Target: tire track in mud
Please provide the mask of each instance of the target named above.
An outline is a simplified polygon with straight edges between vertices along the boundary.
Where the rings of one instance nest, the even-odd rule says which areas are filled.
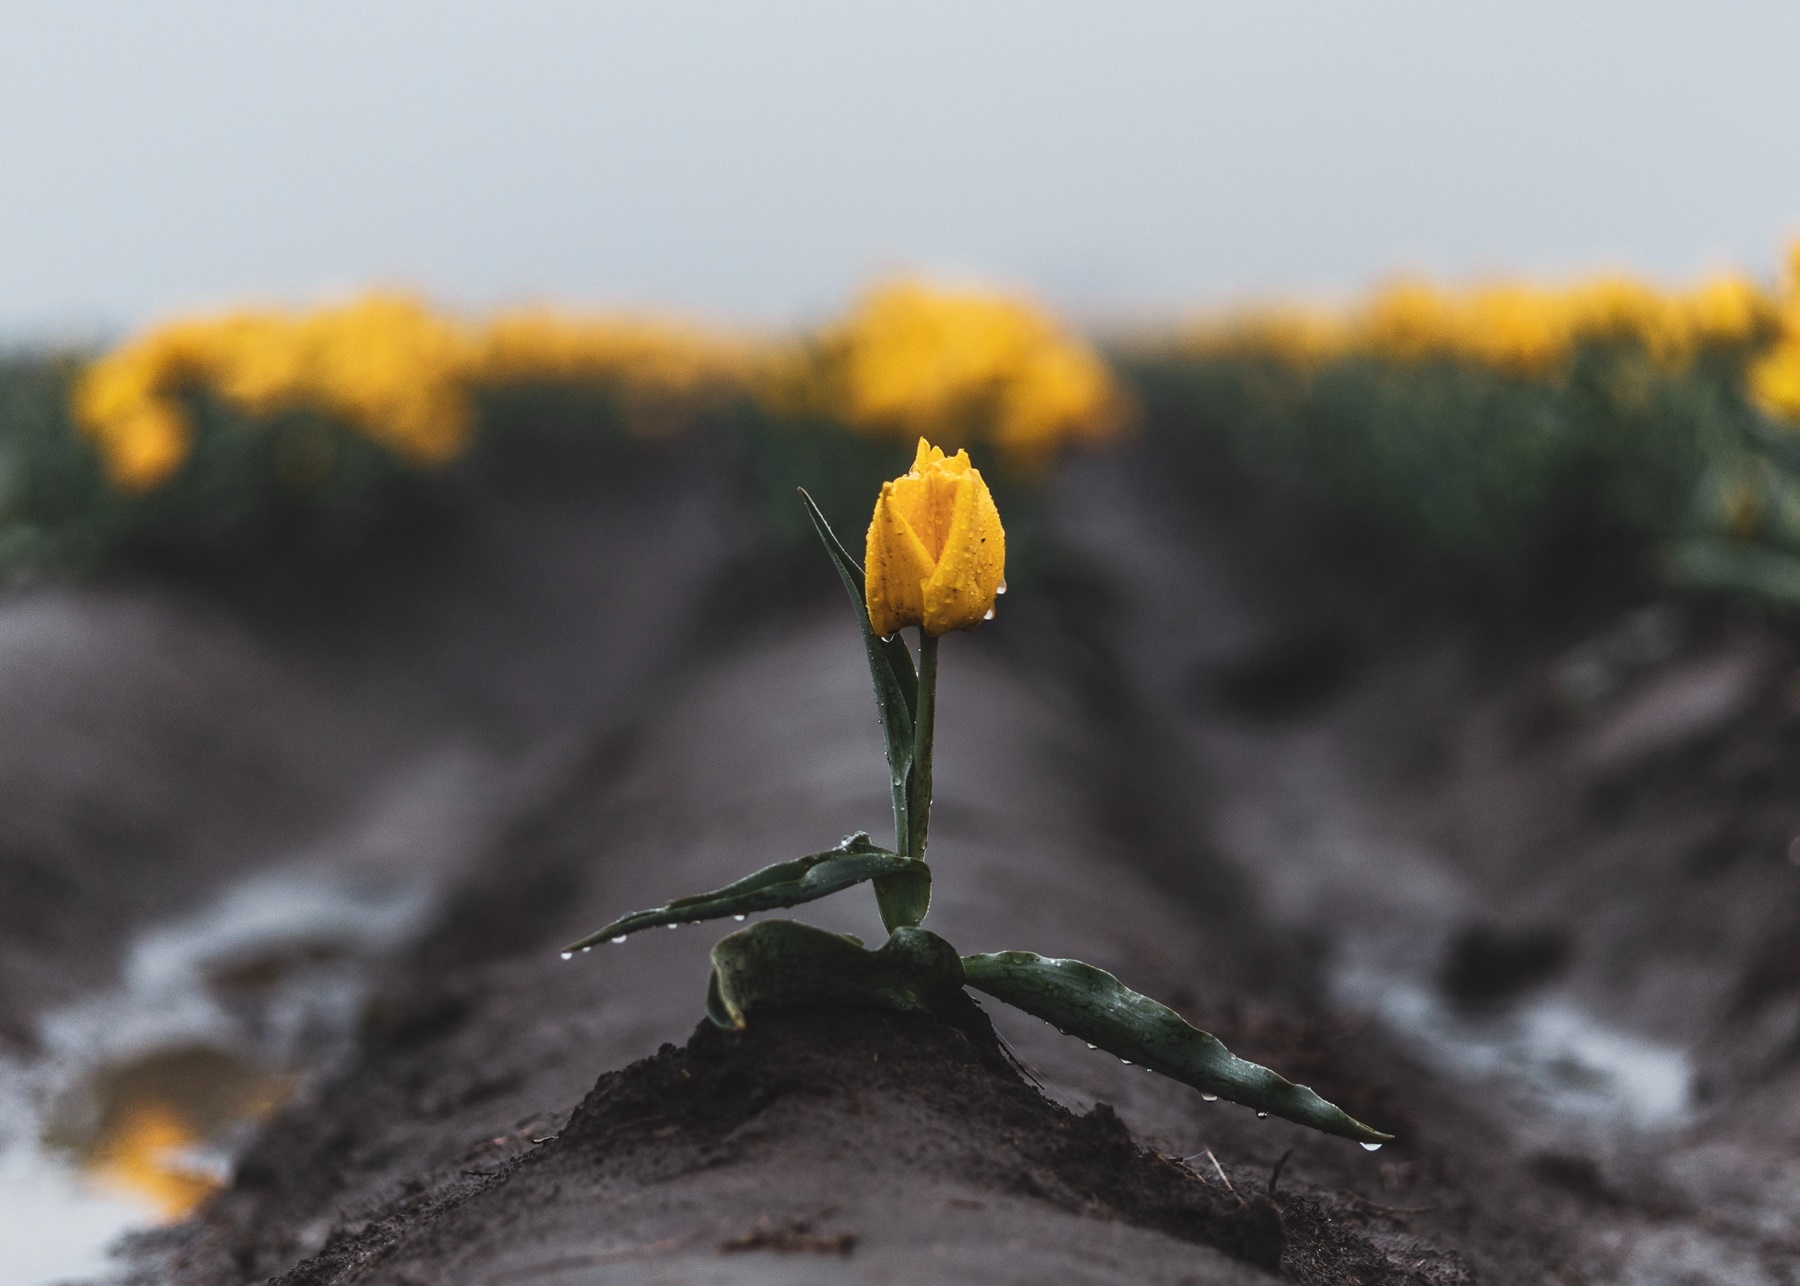
[[[439,898],[567,773],[585,735],[630,721],[632,705],[693,635],[693,615],[733,555],[723,527],[706,512],[710,482],[692,461],[673,456],[622,470],[611,498],[496,490],[410,548],[376,545],[367,560],[311,572],[284,564],[120,577],[108,585],[18,592],[0,606],[0,761],[8,821],[0,861],[0,1284],[26,1286],[93,1270],[114,1230],[152,1219],[157,1192],[202,1181],[229,1162],[250,1107],[330,1069],[354,1034],[356,998],[383,956],[403,948]],[[167,1163],[124,1150],[140,1117],[185,1148]],[[202,1081],[239,1106],[220,1108]]]
[[[866,1106],[773,1127],[738,1169],[709,1162],[691,1180],[650,1147],[641,1166],[564,1201],[552,1131],[598,1073],[685,1036],[697,1011],[711,931],[660,934],[559,967],[553,946],[625,908],[723,882],[746,869],[878,822],[886,811],[883,768],[853,631],[836,611],[802,627],[774,621],[687,676],[669,704],[630,733],[601,737],[557,798],[483,860],[375,1006],[359,1064],[275,1121],[197,1224],[139,1245],[145,1275],[177,1282],[252,1281],[290,1267],[292,1282],[416,1280],[572,1272],[603,1262],[621,1280],[679,1272],[701,1280],[758,1280],[765,1272],[844,1274],[806,1260],[719,1257],[718,1246],[830,1219],[831,1235],[856,1238],[855,1276],[900,1271],[926,1245],[937,1280],[1238,1280],[1248,1270],[1163,1233],[1123,1230],[1105,1203],[1083,1209],[1047,1197],[1068,1187],[1052,1173],[1003,1176],[992,1163],[970,1181],[966,1153],[1012,1154],[954,1099],[906,1122],[862,1121]],[[1348,1034],[1302,1003],[1312,971],[1305,952],[1271,940],[1225,866],[1195,878],[1194,847],[1155,799],[1182,786],[1169,772],[1144,772],[1146,723],[1093,719],[1057,668],[1023,667],[979,636],[958,640],[946,676],[934,860],[941,874],[932,924],[966,951],[1018,946],[1086,958],[1175,1003],[1243,1049],[1315,1083],[1367,1119],[1394,1120],[1395,1099],[1362,1073]],[[1079,1113],[1106,1102],[1159,1155],[1176,1158],[1191,1192],[1236,1210],[1281,1174],[1289,1272],[1307,1281],[1463,1281],[1453,1256],[1420,1241],[1383,1186],[1393,1167],[1342,1143],[1222,1105],[1080,1047],[1029,1019],[1000,1011],[1000,1029],[1043,1087]],[[872,909],[847,898],[806,908],[806,919],[878,938]],[[907,1162],[915,1134],[938,1138],[962,1136],[964,1161],[943,1175]],[[517,1210],[543,1206],[530,1237],[516,1228]]]
[[[1494,1280],[1791,1283],[1800,1259],[1797,973],[1771,964],[1798,929],[1796,871],[1784,858],[1799,822],[1800,738],[1777,687],[1797,659],[1792,644],[1761,629],[1688,614],[1684,640],[1578,712],[1555,708],[1560,668],[1645,618],[1641,606],[1607,586],[1588,596],[1586,619],[1508,620],[1428,610],[1280,510],[1168,488],[1153,442],[1136,456],[1095,461],[1063,482],[1062,537],[1107,578],[1106,627],[1087,644],[1159,761],[1202,805],[1181,811],[1194,851],[1241,882],[1265,932],[1306,951],[1315,1005],[1361,1024],[1363,1053],[1401,1097],[1413,1148],[1396,1150],[1387,1205],[1437,1208],[1409,1218]],[[1065,609],[1092,630],[1092,605]]]
[[[613,1281],[885,1280],[928,1264],[935,1281],[1251,1281],[1259,1272],[1158,1228],[1145,1207],[1071,1184],[1066,1159],[1028,1158],[965,1092],[897,1097],[868,1091],[881,1049],[851,1033],[809,1090],[789,1088],[695,1159],[675,1132],[593,1168],[556,1132],[599,1075],[687,1037],[698,1017],[714,926],[645,934],[563,964],[554,947],[622,910],[709,885],[879,821],[887,811],[884,767],[856,633],[841,611],[775,623],[724,648],[630,738],[604,741],[554,805],[500,848],[386,998],[357,1068],[275,1123],[197,1224],[144,1248],[170,1282],[234,1282],[285,1270],[288,1282],[573,1280],[602,1263]],[[939,878],[931,925],[966,951],[1020,947],[1087,958],[1141,987],[1292,1045],[1306,1025],[1255,1001],[1251,966],[1189,924],[1184,907],[1133,873],[1084,784],[1092,747],[1079,709],[1053,680],[1034,679],[979,636],[951,640],[943,669],[933,859]],[[1300,1280],[1462,1281],[1453,1261],[1382,1224],[1378,1200],[1350,1208],[1295,1177],[1300,1167],[1379,1190],[1377,1157],[1220,1103],[1084,1047],[1017,1013],[992,1015],[1018,1056],[1091,1137],[1115,1112],[1153,1152],[1123,1144],[1119,1174],[1138,1164],[1170,1165],[1195,1208],[1251,1209],[1286,1151],[1287,1253]],[[873,901],[862,891],[803,908],[806,920],[878,940]],[[829,1263],[781,1250],[779,1230],[854,1240],[854,1253]]]

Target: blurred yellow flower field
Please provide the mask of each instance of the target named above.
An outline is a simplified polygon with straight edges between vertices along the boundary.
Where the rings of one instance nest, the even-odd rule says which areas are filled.
[[[1800,425],[1800,240],[1790,248],[1780,314],[1780,330],[1778,339],[1752,368],[1749,374],[1749,386],[1753,398],[1762,410],[1777,418]]]
[[[75,391],[76,420],[100,452],[109,480],[128,493],[154,490],[173,478],[191,451],[194,429],[183,396],[207,393],[254,420],[302,409],[325,413],[417,467],[442,466],[467,450],[476,429],[475,394],[485,388],[547,384],[602,386],[618,397],[630,422],[647,431],[677,419],[681,407],[719,398],[751,397],[778,414],[809,414],[903,439],[927,433],[958,443],[988,441],[1011,456],[1042,457],[1067,441],[1103,437],[1123,423],[1123,398],[1101,356],[1027,302],[998,296],[942,292],[909,281],[869,293],[848,316],[807,341],[794,342],[651,318],[532,308],[471,320],[440,311],[409,295],[378,293],[315,311],[247,310],[165,323],[125,343],[93,364]]]
[[[1396,280],[1357,306],[1341,310],[1295,305],[1253,306],[1209,317],[1189,326],[1179,340],[1182,351],[1197,357],[1257,354],[1304,367],[1355,356],[1405,363],[1444,361],[1478,365],[1523,378],[1548,379],[1562,372],[1578,349],[1591,344],[1618,343],[1638,345],[1663,369],[1680,370],[1708,349],[1740,347],[1765,339],[1792,321],[1776,298],[1754,282],[1737,276],[1718,276],[1687,292],[1669,292],[1626,276],[1602,276],[1559,288],[1500,281],[1455,291],[1418,279]]]
[[[38,368],[36,399],[68,399],[35,436],[14,434],[18,481],[0,562],[20,566],[97,561],[142,531],[180,542],[368,511],[404,481],[467,459],[478,445],[523,455],[703,429],[724,432],[769,531],[804,540],[774,478],[801,475],[829,497],[886,476],[919,438],[972,452],[996,487],[1027,486],[1067,447],[1110,441],[1132,424],[1221,449],[1235,466],[1373,522],[1427,561],[1448,558],[1513,576],[1577,528],[1659,543],[1703,535],[1800,547],[1800,484],[1754,440],[1800,423],[1800,245],[1783,281],[1722,274],[1680,290],[1607,273],[1552,286],[1511,279],[1454,287],[1401,278],[1343,307],[1252,303],[1153,331],[1149,342],[1103,350],[1026,297],[898,280],[868,290],[837,317],[801,333],[734,329],[677,318],[541,306],[462,315],[405,293],[377,292],[317,308],[258,308],[171,319],[72,369]]]
[[[961,445],[985,439],[1013,457],[1038,458],[1071,441],[1104,439],[1124,425],[1127,402],[1101,356],[1057,325],[1045,312],[1022,300],[967,292],[944,292],[907,280],[870,292],[842,319],[824,328],[803,352],[792,355],[772,383],[774,404],[839,419],[862,430]]]
[[[468,448],[474,429],[473,390],[495,384],[567,381],[612,383],[628,398],[681,398],[715,387],[743,384],[753,358],[749,344],[676,324],[564,314],[545,309],[500,314],[480,325],[438,312],[411,296],[374,293],[344,305],[307,312],[264,310],[177,321],[153,329],[103,357],[90,368],[75,392],[78,421],[99,448],[110,478],[124,490],[152,490],[167,481],[185,461],[194,433],[181,400],[186,392],[209,392],[251,418],[304,408],[329,414],[414,465],[446,464]]]

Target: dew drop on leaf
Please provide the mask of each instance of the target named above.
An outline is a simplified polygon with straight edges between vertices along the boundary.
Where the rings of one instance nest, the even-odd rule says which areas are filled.
[[[560,952],[560,958],[565,961],[573,960],[573,953],[569,951]]]
[[[1131,1060],[1125,1059],[1121,1059],[1122,1064],[1127,1065],[1127,1066],[1132,1065]]]
[[[1219,1096],[1215,1094],[1207,1093],[1202,1092],[1201,1097],[1204,1102],[1216,1102]]]
[[[582,953],[585,954],[591,952],[593,946],[584,946],[582,949]]]
[[[743,922],[747,917],[743,914],[738,914],[733,917],[734,921]]]
[[[609,940],[615,945],[622,944],[627,941],[627,935],[618,935]]]
[[[1359,1145],[1366,1151],[1372,1153],[1377,1152],[1384,1146],[1378,1142],[1364,1142]]]
[[[1091,1042],[1087,1042],[1086,1045],[1088,1049],[1092,1050],[1098,1048],[1095,1044]]]
[[[1265,1111],[1258,1111],[1256,1114],[1257,1119],[1266,1119],[1269,1115],[1269,1113]]]

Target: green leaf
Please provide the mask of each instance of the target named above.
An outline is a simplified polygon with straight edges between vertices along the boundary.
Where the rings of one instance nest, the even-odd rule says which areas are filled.
[[[802,487],[799,492],[811,520],[838,572],[860,620],[866,642],[870,644],[870,664],[879,690],[890,675],[910,720],[916,708],[917,677],[910,651],[903,638],[897,634],[885,638],[875,635],[867,612],[865,579],[861,565],[849,554],[808,493]],[[885,673],[875,672],[885,665]]]
[[[916,719],[918,686],[915,666],[911,652],[904,638],[898,633],[878,640],[910,717]],[[862,580],[859,573],[857,593],[861,616],[867,621],[867,607],[863,597]],[[871,624],[868,632],[873,635]]]
[[[1232,1055],[1218,1039],[1189,1025],[1177,1012],[1124,986],[1114,975],[1076,960],[1046,958],[1030,952],[1012,951],[963,957],[966,983],[1115,1055],[1222,1098],[1332,1134],[1370,1144],[1380,1144],[1393,1138],[1357,1121],[1304,1086],[1296,1086],[1270,1070]]]
[[[806,1003],[845,1003],[913,1012],[949,1012],[963,984],[962,966],[953,945],[921,928],[898,928],[880,950],[867,951],[858,939],[789,920],[767,920],[729,935],[714,945],[707,1003],[708,1019],[727,1029],[744,1029],[749,1014],[758,1009]]]
[[[1665,570],[1671,581],[1686,588],[1751,597],[1773,607],[1791,610],[1800,606],[1800,558],[1766,546],[1704,536],[1672,544],[1664,550]]]
[[[859,831],[831,850],[772,865],[720,889],[674,900],[663,906],[626,915],[563,949],[570,952],[646,929],[792,906],[821,898],[861,882],[897,875],[924,880],[929,886],[929,872],[924,863],[871,845],[868,834]]]
[[[1791,473],[1800,471],[1800,434],[1790,427],[1773,422],[1760,415],[1753,415],[1744,424],[1745,434],[1754,448],[1759,450],[1778,466]]]
[[[885,740],[898,851],[911,849],[911,792],[919,680],[909,650],[899,635],[884,639],[874,633],[867,609],[863,571],[836,536],[807,491],[798,489],[804,506],[853,604],[861,628]],[[884,924],[890,931],[902,926],[916,925],[923,917],[929,902],[929,884],[912,875],[902,878],[885,878],[877,882],[877,895]]]

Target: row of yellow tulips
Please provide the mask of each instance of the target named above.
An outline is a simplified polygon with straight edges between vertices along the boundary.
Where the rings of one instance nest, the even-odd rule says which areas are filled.
[[[669,320],[529,308],[476,320],[432,309],[414,296],[378,293],[311,311],[260,309],[181,319],[151,329],[95,361],[76,388],[76,420],[99,451],[110,481],[127,492],[153,491],[177,474],[194,441],[185,395],[204,392],[255,418],[304,408],[329,414],[416,465],[437,466],[460,456],[474,436],[476,395],[483,389],[533,383],[599,384],[614,392],[631,421],[648,427],[680,420],[667,412],[720,399],[751,398],[779,416],[812,416],[906,439],[928,436],[958,445],[985,442],[1013,459],[1041,457],[1072,440],[1102,439],[1125,423],[1127,402],[1100,355],[1026,300],[901,282],[869,292],[842,318],[802,338],[738,333]],[[1602,277],[1555,289],[1506,282],[1451,291],[1416,281],[1399,282],[1346,309],[1262,305],[1219,314],[1181,329],[1174,350],[1194,358],[1260,358],[1307,369],[1354,356],[1403,363],[1438,360],[1475,364],[1528,380],[1554,379],[1585,344],[1629,342],[1667,370],[1681,370],[1710,350],[1743,354],[1749,393],[1771,416],[1800,423],[1800,246],[1797,242],[1785,282],[1773,291],[1743,277],[1721,276],[1683,293],[1620,277]]]
[[[531,309],[472,320],[433,310],[413,296],[380,293],[313,311],[247,310],[162,324],[106,354],[86,371],[75,392],[76,421],[98,449],[110,480],[123,491],[151,491],[173,478],[191,451],[194,431],[184,396],[204,392],[255,418],[306,408],[331,415],[414,464],[433,467],[457,458],[473,439],[476,393],[485,388],[542,383],[599,383],[617,394],[628,413],[736,397],[751,397],[779,415],[814,415],[909,439],[928,433],[958,442],[987,441],[1007,455],[1031,457],[1072,439],[1102,437],[1122,424],[1124,401],[1101,357],[1028,303],[1003,296],[938,291],[905,281],[870,293],[844,318],[800,339],[737,334],[673,321]],[[668,423],[670,416],[644,415],[641,423]]]
[[[1784,420],[1800,421],[1800,242],[1794,243],[1783,282],[1774,290],[1741,276],[1717,276],[1688,291],[1668,291],[1626,276],[1600,276],[1557,288],[1505,280],[1453,291],[1416,279],[1398,280],[1350,308],[1256,305],[1217,313],[1185,327],[1176,347],[1195,358],[1260,357],[1307,369],[1354,356],[1403,363],[1440,360],[1484,367],[1529,380],[1555,379],[1584,346],[1612,343],[1634,344],[1665,370],[1682,370],[1708,350],[1756,351],[1747,373],[1749,391],[1764,411]]]

